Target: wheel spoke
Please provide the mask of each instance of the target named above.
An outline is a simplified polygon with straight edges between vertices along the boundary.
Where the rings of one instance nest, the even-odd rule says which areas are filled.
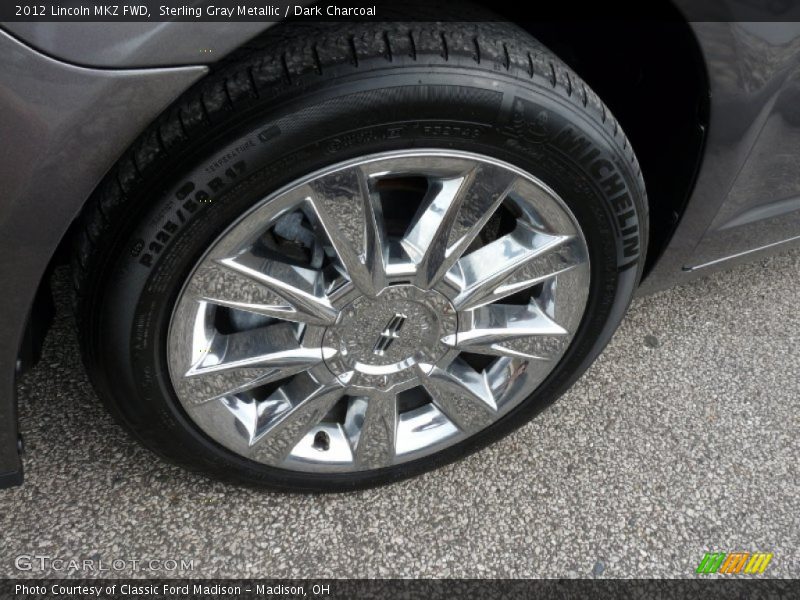
[[[178,394],[190,399],[192,404],[200,404],[290,376],[315,366],[335,352],[331,349],[302,347],[298,343],[293,325],[282,323],[253,330],[226,335],[216,335],[208,349],[198,348],[199,359],[176,383]]]
[[[427,289],[440,280],[472,242],[506,196],[517,178],[514,173],[487,163],[474,166],[470,171],[461,176],[435,181],[422,203],[422,207],[401,243],[417,265],[417,285]]]
[[[582,316],[582,308],[586,303],[588,295],[589,271],[589,265],[585,263],[579,267],[562,273],[556,278],[545,280],[541,294],[538,298],[539,303],[546,315],[572,334],[576,332]]]
[[[389,248],[382,207],[379,196],[371,187],[371,181],[363,171],[359,170],[359,180],[366,209],[365,213],[366,241],[366,264],[371,274],[374,290],[381,290],[387,283],[387,271]]]
[[[274,399],[268,399],[259,405],[249,444],[251,448],[251,455],[253,459],[275,464],[283,462],[292,450],[309,431],[319,423],[344,394],[344,388],[338,385],[321,384],[307,373],[296,377],[290,382],[273,393]]]
[[[582,249],[582,242],[575,236],[547,234],[537,230],[520,220],[514,231],[460,259],[449,275],[455,279],[460,290],[454,301],[457,310],[467,310],[494,302],[583,263],[586,259]]]
[[[529,359],[552,360],[560,356],[570,339],[569,332],[547,316],[534,301],[526,306],[490,305],[462,313],[461,318],[469,321],[467,328],[443,339],[445,343],[460,350],[473,353]]]
[[[362,170],[356,167],[335,172],[309,183],[309,199],[325,234],[330,241],[350,280],[363,294],[374,296],[383,287],[385,280],[385,235],[379,199],[369,188],[369,182]]]
[[[328,325],[335,322],[337,311],[333,308],[324,292],[322,274],[316,271],[258,257],[246,253],[236,258],[229,258],[203,264],[196,272],[188,291],[199,299],[215,304],[281,319],[321,325]]]
[[[485,375],[477,372],[461,360],[456,360],[445,370],[435,366],[426,374],[430,366],[424,366],[420,369],[421,381],[436,405],[453,423],[466,433],[471,434],[489,425],[496,417],[496,402]]]
[[[397,424],[397,407],[396,396],[392,393],[386,393],[375,390],[368,395],[366,410],[355,447],[355,466],[360,469],[378,468],[392,464],[395,455]]]

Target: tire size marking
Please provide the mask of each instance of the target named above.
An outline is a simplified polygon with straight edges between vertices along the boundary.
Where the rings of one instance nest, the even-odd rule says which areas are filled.
[[[148,268],[152,266],[154,258],[158,256],[172,237],[187,220],[187,216],[196,212],[201,204],[210,203],[214,200],[212,195],[222,190],[230,183],[237,180],[246,170],[245,161],[238,161],[230,166],[221,174],[206,182],[205,186],[199,187],[192,181],[187,181],[179,187],[175,194],[176,199],[182,203],[180,207],[171,218],[166,219],[152,241],[146,245],[146,252],[140,256],[139,263]],[[145,243],[141,240],[136,240],[131,250],[132,255],[137,256],[145,249]]]

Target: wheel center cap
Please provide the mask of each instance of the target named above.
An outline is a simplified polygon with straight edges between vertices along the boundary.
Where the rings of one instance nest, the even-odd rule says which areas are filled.
[[[441,341],[446,336],[455,334],[457,327],[455,310],[447,299],[438,292],[423,290],[411,285],[397,285],[385,288],[375,297],[362,296],[354,300],[342,310],[336,324],[328,328],[324,335],[324,345],[336,349],[336,354],[325,361],[329,369],[345,384],[350,386],[390,388],[417,378],[417,364],[434,365],[450,348]]]

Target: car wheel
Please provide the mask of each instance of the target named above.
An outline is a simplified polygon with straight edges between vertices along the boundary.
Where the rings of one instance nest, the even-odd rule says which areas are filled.
[[[599,354],[620,322],[640,277],[647,236],[646,194],[636,158],[618,124],[594,93],[556,57],[516,26],[498,23],[450,24],[354,24],[286,25],[220,64],[151,126],[105,180],[82,215],[74,262],[78,323],[85,362],[95,388],[116,417],[146,445],[172,460],[228,478],[284,490],[325,491],[346,490],[395,481],[456,460],[513,431],[562,394]]]

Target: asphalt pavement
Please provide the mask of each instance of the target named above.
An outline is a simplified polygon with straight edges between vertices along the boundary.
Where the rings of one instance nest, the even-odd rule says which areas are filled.
[[[32,576],[370,577],[690,577],[707,550],[773,552],[766,576],[800,578],[800,252],[795,250],[636,301],[619,331],[598,361],[558,403],[510,437],[465,460],[424,476],[380,489],[340,495],[284,495],[233,486],[166,464],[131,440],[102,409],[83,372],[68,306],[68,273],[62,268],[53,277],[59,311],[40,364],[21,379],[18,387],[21,427],[27,442],[25,486],[0,492],[0,576]],[[76,559],[110,571],[76,571],[67,565]]]

